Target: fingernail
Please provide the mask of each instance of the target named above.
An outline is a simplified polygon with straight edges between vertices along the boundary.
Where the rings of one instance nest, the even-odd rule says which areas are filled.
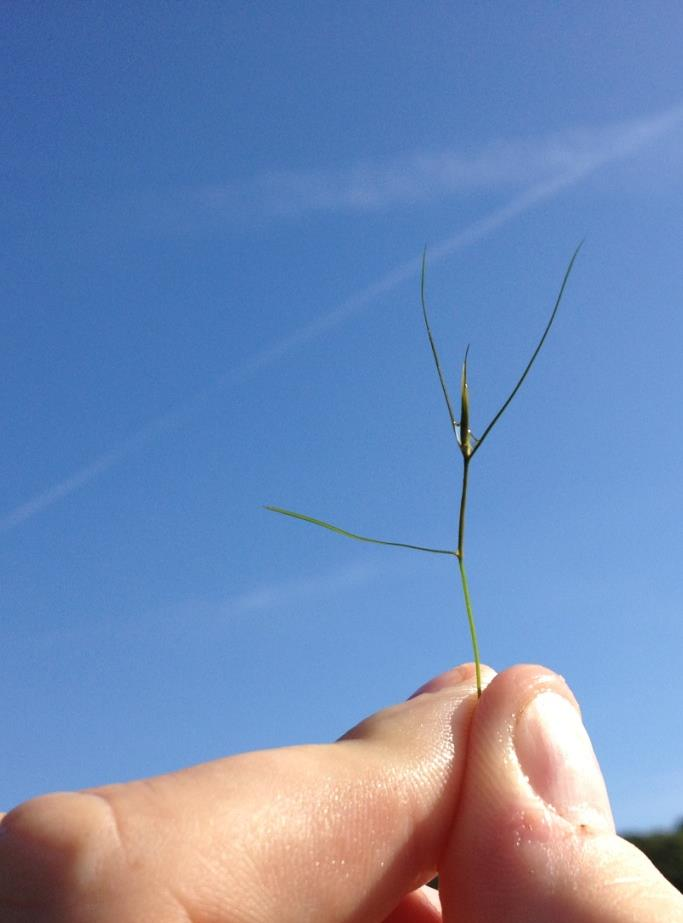
[[[536,696],[519,716],[515,733],[515,746],[520,765],[534,791],[560,815],[575,824],[599,830],[614,829],[614,825],[605,784],[591,743],[577,710],[566,698],[552,691],[543,691]]]
[[[438,675],[422,685],[407,700],[411,700],[424,693],[433,693],[445,688],[452,687],[459,684],[468,678],[472,678],[472,682],[475,683],[473,669],[469,664],[464,664]]]

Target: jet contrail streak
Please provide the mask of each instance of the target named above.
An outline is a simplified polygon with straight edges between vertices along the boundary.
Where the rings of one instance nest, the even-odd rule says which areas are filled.
[[[377,298],[412,278],[419,272],[421,256],[417,256],[399,264],[375,282],[352,295],[333,309],[282,338],[268,345],[228,370],[210,385],[148,423],[108,452],[101,455],[60,482],[19,505],[0,518],[0,533],[8,532],[83,487],[163,433],[178,428],[187,420],[213,395],[243,382],[283,357],[340,325]],[[655,116],[631,123],[613,148],[602,150],[593,157],[584,159],[577,167],[554,178],[534,185],[511,199],[508,203],[484,216],[457,233],[431,247],[429,251],[430,263],[435,263],[463,248],[485,238],[517,217],[575,185],[605,165],[625,158],[658,139],[683,123],[683,106],[677,106]]]

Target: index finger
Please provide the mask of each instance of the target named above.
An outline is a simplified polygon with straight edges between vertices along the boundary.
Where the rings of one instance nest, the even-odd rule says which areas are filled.
[[[140,920],[275,923],[304,920],[382,921],[403,897],[433,876],[448,837],[462,777],[469,723],[477,699],[470,669],[442,676],[429,690],[366,720],[336,744],[267,751],[228,758],[161,777],[79,793],[44,796],[9,812],[0,827],[0,908],[3,921],[54,920],[84,923],[136,923]]]

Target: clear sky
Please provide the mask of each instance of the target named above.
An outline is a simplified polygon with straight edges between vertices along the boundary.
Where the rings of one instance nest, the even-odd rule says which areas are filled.
[[[2,49],[2,182],[0,543],[1,745],[0,808],[38,793],[130,779],[249,748],[332,739],[369,712],[406,696],[430,676],[472,657],[455,567],[451,559],[361,545],[263,511],[265,502],[290,507],[381,538],[449,548],[455,541],[460,465],[419,314],[419,255],[426,242],[433,327],[453,391],[468,342],[473,431],[481,431],[511,387],[541,333],[575,244],[586,238],[555,327],[528,382],[472,466],[467,553],[483,658],[498,670],[519,661],[541,662],[565,674],[582,704],[623,830],[668,825],[683,814],[681,436],[683,313],[683,9],[679,3],[392,3],[4,3]]]

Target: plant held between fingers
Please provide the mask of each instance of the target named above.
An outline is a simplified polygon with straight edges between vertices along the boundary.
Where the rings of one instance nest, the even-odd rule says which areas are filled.
[[[582,244],[581,242],[574,252],[565,272],[551,315],[536,347],[524,370],[507,398],[479,437],[475,436],[470,428],[470,410],[468,376],[468,345],[463,362],[460,381],[460,415],[456,418],[428,317],[425,293],[426,267],[426,250],[422,259],[420,294],[423,318],[436,369],[452,429],[463,460],[462,477],[458,522],[457,548],[452,550],[378,539],[353,533],[325,521],[293,511],[270,505],[264,508],[271,511],[320,526],[330,531],[358,541],[450,556],[455,558],[458,564],[475,663],[477,695],[481,696],[481,661],[465,563],[464,545],[469,468],[471,462],[516,395],[532,367],[553,325],[572,270]]]

